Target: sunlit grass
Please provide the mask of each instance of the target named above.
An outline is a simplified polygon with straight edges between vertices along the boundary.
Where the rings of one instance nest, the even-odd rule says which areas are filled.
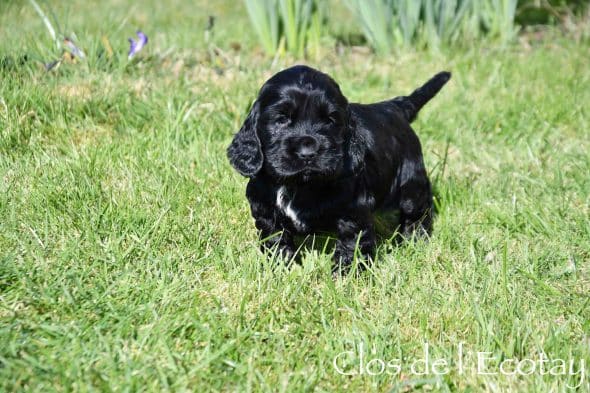
[[[408,51],[384,59],[347,47],[339,54],[326,48],[322,60],[310,64],[332,74],[350,100],[368,102],[407,93],[441,69],[453,70],[453,79],[423,111],[415,124],[436,191],[438,213],[432,240],[398,247],[386,242],[380,245],[377,263],[366,275],[332,280],[329,254],[309,253],[295,269],[278,269],[258,252],[256,233],[244,194],[246,181],[231,169],[224,152],[264,79],[292,62],[287,58],[273,62],[260,54],[244,9],[222,1],[198,7],[180,0],[168,8],[155,1],[140,6],[117,1],[65,3],[54,10],[67,34],[74,32],[88,60],[64,65],[48,74],[39,63],[56,54],[43,24],[26,0],[1,9],[0,35],[15,38],[0,41],[0,301],[0,390],[53,391],[411,391],[564,391],[578,379],[535,373],[529,376],[480,375],[469,362],[463,374],[455,366],[447,376],[413,375],[341,376],[333,367],[334,356],[363,344],[366,358],[413,360],[422,356],[427,342],[433,357],[456,361],[459,343],[471,352],[491,352],[495,358],[535,358],[541,351],[551,358],[586,360],[589,369],[590,294],[590,187],[589,130],[590,74],[587,65],[588,44],[555,34],[525,47],[463,49],[435,54]],[[140,27],[151,39],[138,60],[128,63],[126,40]],[[217,16],[210,43],[219,49],[210,51],[203,36],[210,14]],[[108,35],[115,54],[109,62],[100,57],[102,36]],[[587,373],[581,392],[589,389]]]

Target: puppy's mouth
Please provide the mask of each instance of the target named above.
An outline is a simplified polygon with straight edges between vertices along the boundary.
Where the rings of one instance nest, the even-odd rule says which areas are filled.
[[[315,162],[311,161],[309,162],[301,162],[298,166],[283,174],[284,178],[289,181],[294,182],[308,182],[316,180],[327,180],[335,176],[336,172],[335,168],[319,167]]]
[[[330,179],[333,177],[332,173],[328,173],[324,171],[320,171],[309,169],[307,169],[300,172],[299,177],[304,183],[307,183],[315,181],[315,180],[320,181],[325,181]]]
[[[317,176],[321,175],[323,171],[316,167],[312,165],[303,165],[303,166],[296,168],[294,168],[289,171],[286,171],[282,174],[286,177],[305,176]]]

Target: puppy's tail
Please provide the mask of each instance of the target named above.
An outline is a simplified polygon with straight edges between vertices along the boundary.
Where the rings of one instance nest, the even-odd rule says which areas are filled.
[[[394,98],[394,100],[402,109],[408,122],[412,122],[416,117],[421,108],[438,93],[451,77],[451,73],[443,70],[434,76],[422,86],[414,91],[411,95]]]

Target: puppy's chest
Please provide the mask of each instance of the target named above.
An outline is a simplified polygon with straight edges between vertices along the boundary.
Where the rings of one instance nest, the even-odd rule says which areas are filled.
[[[330,206],[330,201],[326,201],[317,196],[302,195],[296,191],[289,191],[285,186],[281,186],[277,191],[276,202],[276,207],[297,232],[306,233],[321,229],[328,229],[333,226],[330,209],[336,206]]]

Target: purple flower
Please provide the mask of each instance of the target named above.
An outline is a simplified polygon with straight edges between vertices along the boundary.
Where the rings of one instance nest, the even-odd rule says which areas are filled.
[[[79,49],[71,39],[67,37],[64,37],[64,41],[63,41],[65,48],[74,56],[72,57],[77,57],[81,59],[85,59],[85,55],[83,51]]]
[[[62,59],[60,59],[47,63],[44,64],[45,69],[49,72],[50,71],[59,67],[62,61]]]
[[[129,38],[130,48],[128,55],[128,59],[132,59],[138,52],[142,50],[142,48],[146,45],[148,41],[148,37],[142,32],[141,31],[137,31],[137,37],[138,37],[137,41],[132,38]]]

